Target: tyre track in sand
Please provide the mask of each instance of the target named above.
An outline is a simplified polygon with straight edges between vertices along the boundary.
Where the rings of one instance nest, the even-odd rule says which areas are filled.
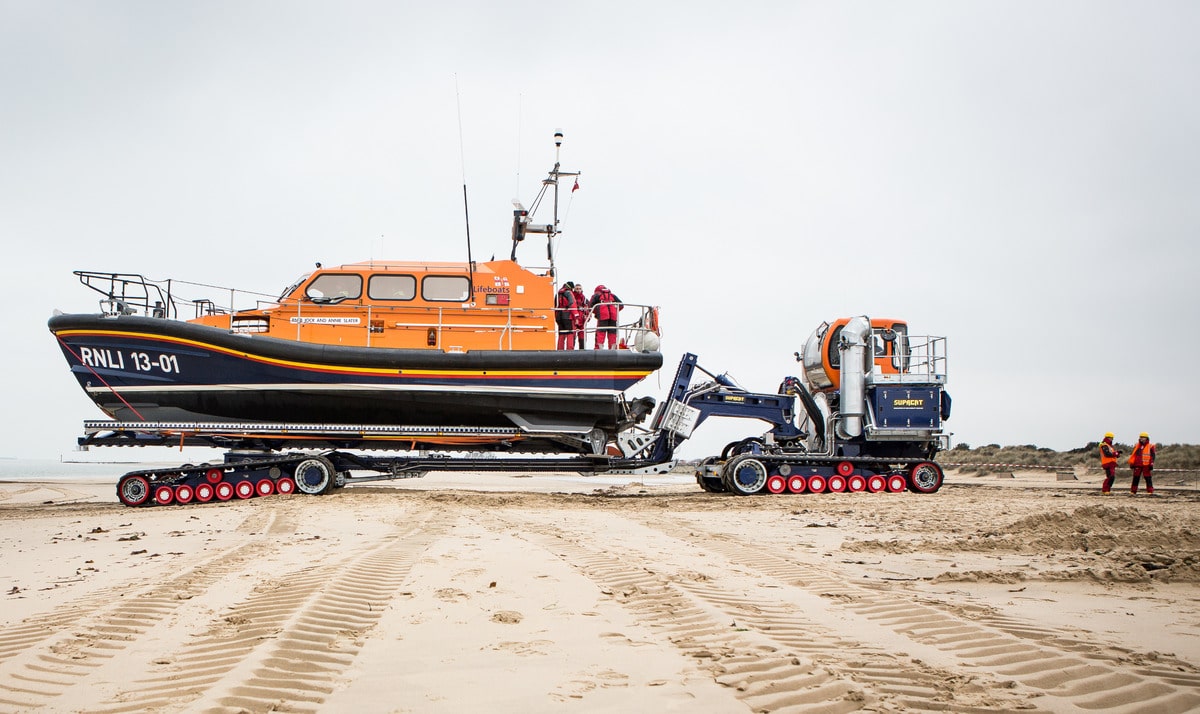
[[[158,709],[195,712],[316,711],[355,659],[365,634],[374,627],[408,575],[413,564],[441,532],[427,525],[435,516],[427,513],[420,519],[331,560],[290,573],[262,586],[231,608],[205,632],[171,656],[162,658],[156,674],[136,681],[93,711],[110,714]]]
[[[176,575],[148,584],[137,585],[126,582],[91,594],[56,612],[30,618],[0,633],[0,712],[20,712],[42,707],[80,683],[107,661],[154,628],[220,579],[243,568],[247,561],[260,557],[264,551],[279,547],[275,535],[292,530],[291,521],[272,508],[250,513],[237,527],[236,531],[262,533],[260,538],[222,549]]]
[[[1105,648],[1076,639],[1070,632],[1052,629],[982,609],[949,605],[924,595],[917,600],[880,587],[854,585],[851,573],[829,574],[831,563],[808,563],[749,546],[732,534],[715,531],[709,532],[692,520],[661,518],[641,520],[643,525],[721,555],[732,564],[751,569],[784,583],[822,596],[834,606],[883,627],[918,644],[935,648],[961,661],[965,673],[985,673],[1011,680],[1046,698],[1035,702],[1058,711],[1153,711],[1164,714],[1195,711],[1200,707],[1200,673],[1190,664],[1164,655],[1139,655],[1120,648]]]
[[[678,568],[648,546],[634,545],[627,539],[615,547],[599,540],[585,522],[553,523],[536,514],[494,513],[495,527],[534,543],[566,561],[650,627],[658,631],[701,668],[709,671],[718,683],[736,689],[736,695],[752,711],[789,712],[819,711],[826,712],[927,710],[931,711],[988,712],[1036,709],[1026,693],[1012,691],[975,673],[966,674],[934,667],[875,644],[858,642],[807,616],[787,597],[772,598],[768,593],[787,594],[787,586],[749,594],[745,577],[671,576],[666,574]],[[672,543],[666,552],[681,552],[695,545],[689,542]],[[642,525],[630,519],[631,530]],[[668,543],[677,538],[666,532]]]

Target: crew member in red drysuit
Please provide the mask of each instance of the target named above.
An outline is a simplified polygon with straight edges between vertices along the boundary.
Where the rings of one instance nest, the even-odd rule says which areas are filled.
[[[1148,433],[1142,432],[1137,443],[1134,447],[1128,462],[1132,469],[1132,476],[1131,493],[1137,495],[1140,478],[1145,476],[1146,492],[1149,496],[1154,494],[1152,478],[1152,469],[1156,454],[1156,446],[1149,441]]]
[[[589,304],[593,315],[597,321],[597,327],[595,341],[595,349],[617,349],[617,327],[619,313],[623,306],[619,298],[603,285],[597,285]],[[608,347],[602,346],[607,342]]]
[[[574,321],[576,349],[586,349],[586,342],[585,338],[586,330],[586,326],[590,316],[590,309],[581,284],[574,284],[573,294],[579,307]]]
[[[557,349],[562,350],[570,350],[575,348],[575,324],[579,311],[579,305],[575,299],[574,284],[569,281],[564,283],[557,293],[555,305],[555,317],[558,334]]]
[[[1099,444],[1100,464],[1105,473],[1105,480],[1102,486],[1102,494],[1110,494],[1116,476],[1117,460],[1122,453],[1113,446],[1114,433],[1109,432],[1104,435],[1103,441]]]

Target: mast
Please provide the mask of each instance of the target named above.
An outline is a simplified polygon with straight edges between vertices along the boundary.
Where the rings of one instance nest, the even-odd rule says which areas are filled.
[[[547,256],[551,276],[555,275],[553,242],[559,231],[559,186],[561,177],[578,177],[580,172],[561,171],[560,154],[563,137],[562,130],[555,130],[554,139],[556,149],[555,162],[546,179],[542,180],[542,186],[530,209],[526,210],[519,200],[514,199],[512,238],[513,244],[511,258],[515,263],[517,246],[530,233],[547,234]],[[552,222],[545,224],[535,224],[531,222],[547,193],[552,190],[553,196],[551,203]]]

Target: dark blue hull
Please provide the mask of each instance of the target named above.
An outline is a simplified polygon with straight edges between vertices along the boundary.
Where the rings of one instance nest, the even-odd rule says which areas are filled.
[[[458,354],[429,350],[404,350],[302,343],[255,335],[244,335],[186,322],[135,316],[59,315],[48,321],[75,376],[89,397],[108,415],[120,421],[255,421],[305,423],[442,425],[449,426],[518,426],[530,428],[601,429],[612,434],[649,411],[645,401],[628,402],[622,393],[662,365],[662,354],[616,350],[546,351],[480,351]]]

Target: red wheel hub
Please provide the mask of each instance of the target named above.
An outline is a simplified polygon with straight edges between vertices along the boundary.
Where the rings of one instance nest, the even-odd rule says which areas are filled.
[[[215,486],[215,494],[217,499],[221,501],[228,501],[234,496],[234,489],[232,485],[226,482],[221,482]]]
[[[214,487],[208,483],[204,483],[197,485],[194,491],[194,496],[197,501],[206,503],[212,500],[214,496]]]
[[[171,503],[174,499],[175,492],[171,486],[165,485],[160,485],[155,489],[154,494],[155,502],[161,505],[166,505]]]

